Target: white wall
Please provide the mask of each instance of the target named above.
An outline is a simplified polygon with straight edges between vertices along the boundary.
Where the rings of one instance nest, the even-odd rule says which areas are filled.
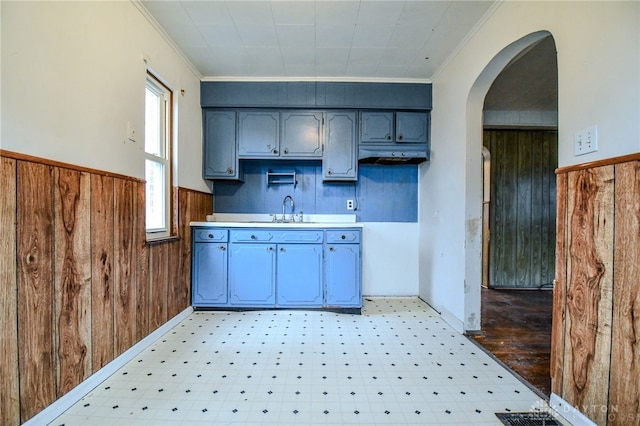
[[[433,78],[432,161],[422,166],[420,172],[420,295],[437,309],[459,329],[479,329],[480,244],[481,156],[482,101],[491,81],[482,81],[494,72],[482,72],[494,58],[504,59],[501,50],[527,35],[546,30],[554,37],[558,53],[559,93],[559,166],[566,166],[633,153],[640,150],[640,2],[521,2],[502,2],[451,61]],[[573,133],[594,123],[598,126],[600,151],[576,158],[573,154]],[[500,66],[500,61],[493,61],[492,67]]]
[[[368,222],[364,224],[362,249],[363,277],[363,296],[416,296],[418,292],[418,223],[388,223]]]
[[[181,186],[204,191],[210,191],[201,177],[201,125],[199,77],[159,34],[133,3],[129,2],[0,2],[2,9],[2,124],[0,144],[2,149],[144,179],[144,90],[147,66],[142,59],[144,54],[149,58],[149,66],[164,79],[177,94],[178,121],[177,138],[178,171],[176,183]],[[126,141],[128,121],[136,129],[135,142]],[[185,90],[184,96],[179,94],[181,88]]]

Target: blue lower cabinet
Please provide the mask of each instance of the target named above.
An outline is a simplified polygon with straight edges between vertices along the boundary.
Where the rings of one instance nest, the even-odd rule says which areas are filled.
[[[347,308],[361,308],[361,229],[272,230],[244,228],[214,229],[202,227],[193,230],[192,299],[194,308],[221,307],[272,308],[276,307]]]
[[[323,248],[322,244],[279,244],[277,250],[277,305],[281,307],[321,307],[323,303],[323,293],[322,288],[323,281],[322,270]]]
[[[360,244],[333,244],[329,243],[325,252],[326,272],[325,277],[326,297],[325,304],[329,307],[361,307],[361,271],[360,248]]]
[[[276,248],[275,244],[251,243],[246,244],[242,243],[238,244],[231,243],[230,247],[229,262],[229,305],[252,307],[275,306],[275,276]]]
[[[192,253],[192,303],[194,307],[223,306],[227,304],[227,284],[228,248],[226,231],[204,232],[194,231],[194,241]],[[212,241],[210,242],[200,242],[202,241]]]

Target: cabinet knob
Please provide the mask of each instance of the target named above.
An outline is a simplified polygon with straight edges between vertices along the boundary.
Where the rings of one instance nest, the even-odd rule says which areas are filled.
[[[282,246],[280,249],[281,252],[285,252],[285,250]]]
[[[275,249],[271,246],[269,246],[268,251],[273,252],[274,250]]]
[[[251,235],[250,238],[250,239],[255,240],[256,240],[256,236],[255,235]]]
[[[288,154],[289,152],[288,148],[286,148],[283,150],[284,154]]]
[[[391,135],[388,134],[386,137],[387,140],[391,140]]]
[[[398,140],[403,140],[403,136],[402,135],[398,135]]]
[[[223,251],[226,250],[225,246],[221,246],[223,245],[219,246],[219,249]]]
[[[213,238],[213,234],[209,233],[211,234],[208,234],[208,238],[212,239]]]
[[[330,168],[327,173],[329,174],[327,175],[332,175],[333,173],[333,172]]]
[[[226,170],[227,174],[228,174],[232,175],[234,172],[233,168],[229,168]]]
[[[341,235],[341,239],[344,240],[346,239],[346,235]]]
[[[278,150],[277,149],[273,149],[272,152],[274,154],[278,154]]]
[[[329,249],[332,253],[333,252],[335,251],[334,247],[330,247]]]

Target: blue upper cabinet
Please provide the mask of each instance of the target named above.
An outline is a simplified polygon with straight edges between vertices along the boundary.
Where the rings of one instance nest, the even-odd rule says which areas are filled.
[[[203,146],[203,177],[209,179],[231,179],[235,180],[241,178],[236,148],[236,112],[228,110],[221,110],[203,109],[203,133],[204,137]]]
[[[401,143],[428,143],[428,115],[424,113],[412,112],[396,112],[396,132],[395,141]]]
[[[324,181],[353,181],[357,180],[358,171],[357,154],[357,115],[355,111],[331,111],[326,113],[325,140],[325,148],[322,166],[322,176]]]
[[[252,110],[238,112],[238,157],[242,159],[288,158],[293,159],[322,158],[323,113],[306,111],[286,111]]]
[[[405,112],[363,111],[361,114],[361,132],[360,143],[378,143],[382,144],[399,143],[427,143],[428,139],[428,114],[423,112]]]
[[[290,111],[286,112],[281,112],[281,135],[280,148],[282,157],[298,158],[311,157],[316,157],[320,158],[323,154],[322,139],[324,115],[322,112],[296,111]]]
[[[364,143],[392,143],[394,138],[394,112],[380,112],[376,111],[372,112],[361,112],[361,127],[360,140]]]
[[[241,158],[271,158],[280,156],[280,139],[279,135],[280,123],[280,113],[276,111],[241,111],[238,115],[238,156]]]

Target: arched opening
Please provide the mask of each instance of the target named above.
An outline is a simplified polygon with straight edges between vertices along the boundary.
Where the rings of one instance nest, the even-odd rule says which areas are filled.
[[[490,61],[472,87],[467,105],[468,154],[467,163],[467,217],[481,217],[482,225],[474,236],[467,228],[466,269],[466,283],[475,283],[467,288],[465,302],[467,316],[477,308],[482,314],[478,325],[483,331],[497,325],[496,330],[507,334],[500,337],[500,347],[494,346],[494,354],[544,393],[549,394],[549,364],[552,292],[548,292],[542,299],[524,295],[525,302],[541,303],[542,314],[547,324],[532,324],[513,316],[523,312],[522,306],[510,311],[509,304],[521,303],[508,298],[488,299],[486,287],[538,289],[551,286],[554,274],[555,220],[555,178],[552,171],[557,167],[557,63],[553,38],[546,30],[529,35],[507,46]],[[523,360],[518,348],[527,351],[531,359]],[[547,327],[538,333],[530,331],[529,326]],[[536,343],[542,354],[526,347],[532,344]],[[497,319],[491,317],[495,312],[505,316]],[[486,310],[486,301],[497,304]],[[479,334],[476,339],[482,341],[483,335]],[[508,323],[513,329],[504,328]]]

